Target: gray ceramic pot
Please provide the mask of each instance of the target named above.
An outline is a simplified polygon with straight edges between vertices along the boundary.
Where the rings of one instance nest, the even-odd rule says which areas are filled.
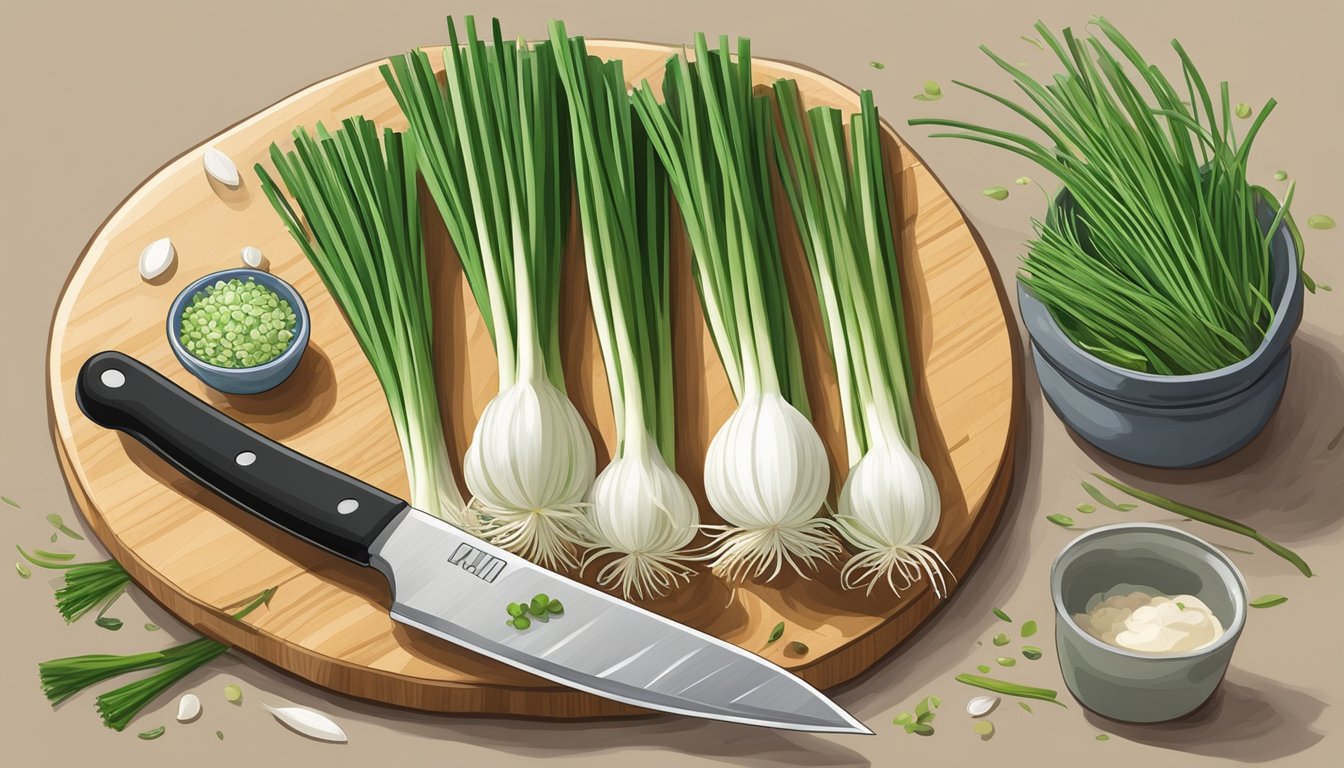
[[[1059,554],[1051,569],[1051,589],[1055,613],[1057,655],[1067,688],[1080,703],[1101,715],[1126,722],[1159,722],[1180,717],[1196,709],[1208,699],[1223,677],[1247,616],[1247,589],[1241,574],[1226,556],[1205,541],[1183,531],[1163,525],[1141,523],[1106,526],[1080,535]],[[1108,645],[1083,631],[1072,617],[1086,611],[1089,600],[1118,588],[1172,596],[1189,593],[1207,604],[1224,628],[1224,635],[1207,648],[1189,652],[1157,655],[1140,653]]]
[[[1250,357],[1221,369],[1201,374],[1168,376],[1133,371],[1105,362],[1074,344],[1061,329],[1047,308],[1018,281],[1019,309],[1031,339],[1032,357],[1045,398],[1057,415],[1080,436],[1106,453],[1138,464],[1176,468],[1202,466],[1228,456],[1248,443],[1264,427],[1282,396],[1290,364],[1290,341],[1301,320],[1304,291],[1298,268],[1299,254],[1286,223],[1272,237],[1271,252],[1273,320],[1261,345]],[[1257,212],[1262,226],[1267,231],[1275,215],[1263,202]],[[1064,206],[1070,201],[1066,190],[1056,203]]]

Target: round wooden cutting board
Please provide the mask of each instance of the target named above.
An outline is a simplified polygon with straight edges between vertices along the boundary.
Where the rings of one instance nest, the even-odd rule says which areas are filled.
[[[97,232],[71,275],[54,318],[49,351],[50,411],[54,441],[73,495],[97,536],[140,586],[186,623],[303,678],[353,696],[426,710],[566,718],[634,714],[634,708],[559,687],[391,621],[389,588],[380,574],[338,559],[265,524],[198,487],[133,440],[84,419],[73,398],[76,373],[90,354],[109,349],[131,354],[229,415],[307,455],[403,497],[408,491],[400,451],[383,393],[342,315],[262,194],[252,168],[276,141],[288,148],[291,129],[359,114],[399,130],[406,125],[374,63],[321,82],[240,123],[171,162],[136,189]],[[943,495],[942,521],[931,542],[959,578],[967,573],[1003,508],[1011,480],[1013,435],[1020,402],[1017,355],[1002,289],[962,212],[919,160],[887,126],[885,136],[918,379],[920,444]],[[881,588],[869,595],[840,589],[837,566],[804,580],[787,574],[767,583],[727,584],[708,573],[646,607],[752,650],[823,688],[853,679],[911,634],[941,604],[922,581],[898,597]],[[240,265],[239,250],[248,244],[262,249],[269,270],[298,287],[312,312],[312,343],[293,378],[271,392],[249,396],[226,395],[209,389],[179,366],[165,338],[165,316],[176,293],[203,273]],[[435,294],[436,355],[448,444],[455,458],[464,455],[478,415],[496,390],[495,356],[434,207],[422,193]],[[673,259],[679,468],[700,502],[705,522],[719,522],[705,503],[700,473],[708,441],[736,405],[703,322],[690,275],[688,245],[678,226]],[[580,239],[572,223],[564,286],[562,333],[569,392],[593,433],[602,467],[614,446],[613,418],[585,287]],[[782,193],[776,188],[776,205],[817,426],[828,446],[838,489],[847,464],[835,382],[806,268]],[[759,85],[783,76],[798,79],[807,106],[826,104],[856,113],[859,99],[849,88],[804,68],[760,59],[754,68]],[[605,58],[622,58],[630,81],[661,82],[664,61],[677,49],[651,44],[592,41],[589,50]],[[141,281],[137,258],[148,242],[170,235],[179,255],[174,269],[152,282]],[[245,179],[237,190],[216,184],[202,170],[204,147],[215,146],[233,158]],[[279,584],[273,603],[239,623],[228,618],[228,607]],[[766,644],[770,630],[783,621],[783,641]],[[795,639],[808,646],[805,655],[788,650]]]

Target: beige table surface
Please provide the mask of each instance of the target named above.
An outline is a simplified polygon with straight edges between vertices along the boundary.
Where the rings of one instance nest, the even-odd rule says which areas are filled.
[[[835,692],[836,700],[877,730],[875,737],[823,737],[672,718],[575,724],[435,716],[377,706],[328,693],[254,660],[232,654],[192,676],[120,734],[100,727],[87,694],[52,712],[39,693],[35,665],[41,659],[87,652],[138,652],[193,635],[136,590],[115,609],[127,626],[115,635],[84,621],[67,628],[52,608],[49,578],[0,575],[0,765],[141,765],[513,765],[547,759],[552,765],[932,766],[1201,765],[1234,762],[1326,765],[1339,756],[1344,691],[1343,548],[1344,429],[1344,231],[1306,231],[1310,273],[1341,290],[1308,298],[1284,402],[1264,434],[1241,453],[1208,469],[1174,474],[1121,465],[1075,443],[1042,401],[1030,370],[1015,490],[1000,528],[953,602],[917,636],[858,681]],[[499,13],[508,33],[539,37],[548,18],[562,15],[576,34],[672,42],[689,40],[694,31],[750,35],[759,56],[798,60],[856,87],[874,88],[880,106],[967,210],[1009,280],[1041,197],[1010,182],[1034,169],[994,151],[928,138],[903,121],[925,113],[1003,120],[986,102],[951,88],[952,78],[1004,85],[975,47],[983,41],[1044,73],[1045,56],[1019,39],[1038,17],[1057,28],[1103,11],[1160,63],[1170,64],[1165,42],[1178,36],[1210,79],[1230,79],[1236,100],[1281,102],[1258,143],[1251,169],[1265,183],[1281,167],[1299,181],[1296,212],[1344,215],[1340,33],[1344,12],[1338,0],[1214,1],[843,2],[802,4],[691,0],[676,3],[556,2],[214,2],[58,3],[4,0],[0,3],[0,136],[0,236],[4,240],[0,324],[0,492],[22,503],[22,511],[0,505],[0,543],[43,542],[49,511],[76,521],[48,435],[43,367],[48,321],[67,273],[96,227],[139,182],[179,152],[308,84],[366,61],[445,39],[444,14]],[[992,657],[993,606],[1041,622],[1045,660],[1019,663],[1012,678],[1063,690],[1051,643],[1047,573],[1052,556],[1074,535],[1043,520],[1084,501],[1078,482],[1097,468],[1243,520],[1298,551],[1319,573],[1309,581],[1258,546],[1194,527],[1209,539],[1255,551],[1233,555],[1255,594],[1284,593],[1289,603],[1252,614],[1225,681],[1209,706],[1182,722],[1137,728],[1042,703],[1031,716],[1008,701],[992,716],[998,733],[986,743],[973,734],[963,706],[973,692],[951,678]],[[282,700],[312,706],[334,715],[351,737],[343,747],[309,742],[274,723],[261,705]],[[907,735],[889,722],[927,693],[944,699],[932,738]],[[173,723],[176,697],[189,689],[201,695],[206,711],[192,726]],[[927,78],[941,81],[948,96],[934,106],[909,98]],[[221,688],[238,681],[246,693],[241,707],[225,704]],[[978,192],[999,183],[1013,187],[1011,199],[995,203]],[[159,741],[141,742],[133,733],[162,724],[170,727]],[[1173,516],[1143,507],[1123,519],[1169,520]],[[1119,521],[1120,513],[1097,512],[1086,524]],[[164,627],[162,633],[144,633],[146,619]]]

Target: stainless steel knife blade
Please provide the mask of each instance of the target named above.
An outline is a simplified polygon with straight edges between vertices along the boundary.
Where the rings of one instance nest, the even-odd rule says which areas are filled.
[[[560,684],[645,708],[712,719],[800,731],[872,734],[863,724],[798,677],[750,652],[554,573],[489,544],[419,510],[407,509],[385,529],[370,548],[370,564],[386,575],[393,587],[392,618]],[[543,593],[564,603],[564,614],[521,631],[509,624],[506,605]]]

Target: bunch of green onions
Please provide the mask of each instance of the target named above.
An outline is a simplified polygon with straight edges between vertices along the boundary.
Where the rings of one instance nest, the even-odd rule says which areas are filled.
[[[39,664],[39,676],[44,694],[53,706],[98,683],[136,671],[158,669],[155,673],[97,696],[96,705],[105,726],[122,731],[137,713],[165,691],[197,669],[228,651],[231,646],[203,637],[165,650],[129,655],[92,654],[51,660]],[[67,622],[73,622],[95,605],[110,603],[124,591],[130,580],[129,574],[114,560],[86,563],[72,563],[38,553],[31,555],[20,548],[20,554],[40,568],[65,570],[65,586],[57,591],[57,607]],[[272,587],[247,601],[231,618],[241,620],[262,605],[268,605],[278,587]]]
[[[675,398],[672,379],[672,351],[669,288],[669,203],[666,177],[640,122],[635,119],[620,61],[604,62],[588,53],[582,37],[568,38],[563,22],[551,22],[551,40],[568,100],[576,180],[590,294],[615,414],[618,444],[616,455],[593,483],[589,514],[595,545],[584,565],[607,555],[616,556],[598,572],[598,583],[618,586],[626,597],[661,595],[693,572],[682,563],[682,551],[698,530],[698,508],[687,485],[675,472]]]
[[[782,116],[773,141],[778,168],[806,253],[840,387],[850,469],[840,494],[836,523],[845,539],[859,551],[842,570],[842,582],[848,589],[866,584],[869,592],[882,580],[897,594],[926,573],[937,596],[946,595],[946,563],[926,543],[939,523],[941,511],[940,493],[929,467],[919,457],[913,400],[914,374],[904,314],[896,246],[892,230],[878,115],[870,90],[861,94],[861,113],[851,116],[847,157],[843,116],[837,108],[817,107],[804,113],[796,81],[782,79],[773,85]]]
[[[293,131],[294,150],[286,153],[272,143],[270,158],[298,209],[298,213],[260,163],[255,167],[265,194],[347,318],[384,391],[407,466],[413,506],[460,525],[465,525],[464,502],[456,483],[444,437],[434,375],[430,297],[418,202],[415,141],[385,129],[381,142],[373,123],[359,117],[346,119],[334,134],[318,123],[315,138],[302,127]]]
[[[663,164],[692,245],[695,275],[706,320],[739,406],[711,441],[704,467],[706,492],[712,506],[724,520],[710,554],[715,569],[728,577],[775,575],[786,562],[800,574],[840,554],[829,519],[818,517],[829,488],[830,474],[826,451],[810,420],[799,349],[784,281],[771,195],[769,153],[773,109],[770,97],[753,93],[750,42],[740,38],[735,60],[723,36],[716,51],[709,50],[704,34],[696,35],[694,63],[679,55],[667,62],[661,104],[646,81],[633,94],[635,108]]]
[[[1282,206],[1246,179],[1251,145],[1276,103],[1272,98],[1259,110],[1241,141],[1236,134],[1227,83],[1223,82],[1216,102],[1181,43],[1171,42],[1180,59],[1184,90],[1179,90],[1107,20],[1095,16],[1091,22],[1103,33],[1079,38],[1065,28],[1062,42],[1039,21],[1036,30],[1065,71],[1044,84],[982,46],[982,50],[1013,79],[1036,110],[973,85],[957,83],[1010,109],[1044,135],[1044,142],[1014,132],[943,118],[915,119],[909,123],[959,129],[932,135],[972,140],[1011,151],[1037,163],[1059,179],[1072,197],[1070,205],[1056,203],[1032,242],[1020,278],[1077,345],[1110,364],[1165,375],[1193,374],[1221,368],[1244,359],[1259,345],[1272,318],[1269,244],[1290,205],[1294,187],[1289,186]],[[1263,231],[1256,216],[1261,201],[1278,210],[1272,225]]]
[[[595,476],[594,448],[587,428],[566,394],[559,350],[559,296],[570,190],[562,88],[550,43],[505,42],[495,19],[492,46],[478,39],[473,17],[466,17],[466,40],[459,43],[455,25],[449,20],[450,44],[444,48],[445,82],[441,86],[423,50],[392,59],[380,69],[415,135],[420,169],[445,222],[477,304],[495,346],[499,369],[499,392],[481,415],[464,461],[464,477],[481,524],[480,533],[498,545],[547,566],[576,565],[575,549],[585,540],[584,502]]]

